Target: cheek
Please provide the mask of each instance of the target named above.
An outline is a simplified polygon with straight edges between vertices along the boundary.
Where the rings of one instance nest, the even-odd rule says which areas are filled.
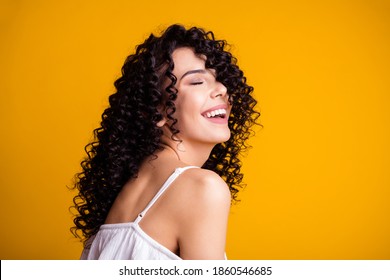
[[[202,98],[201,94],[197,94],[193,92],[189,93],[190,92],[187,92],[178,97],[175,103],[177,116],[179,116],[183,118],[187,118],[198,117],[204,109],[204,102],[205,102],[204,98]]]

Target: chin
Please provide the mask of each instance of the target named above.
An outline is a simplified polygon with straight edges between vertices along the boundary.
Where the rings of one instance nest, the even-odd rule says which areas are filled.
[[[230,133],[228,133],[219,139],[218,140],[217,144],[219,144],[225,142],[229,140],[231,136],[230,131],[228,132]]]

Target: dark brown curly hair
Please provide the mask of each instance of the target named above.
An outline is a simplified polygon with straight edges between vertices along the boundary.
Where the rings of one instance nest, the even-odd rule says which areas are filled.
[[[72,229],[73,234],[85,241],[95,234],[103,223],[117,195],[128,180],[137,176],[140,165],[144,159],[155,154],[161,147],[162,130],[156,124],[164,117],[158,108],[164,107],[166,116],[171,120],[170,128],[174,135],[180,132],[176,127],[177,120],[173,116],[175,109],[175,100],[178,93],[175,87],[176,79],[172,72],[174,67],[172,57],[173,51],[180,47],[190,47],[198,54],[206,56],[205,66],[216,70],[217,80],[227,87],[230,101],[234,100],[228,123],[231,133],[230,139],[226,142],[216,145],[202,168],[212,170],[221,176],[230,188],[233,202],[237,200],[237,191],[243,186],[242,181],[240,154],[249,147],[246,141],[252,133],[252,128],[260,114],[254,109],[256,102],[252,95],[253,88],[247,84],[242,72],[236,64],[237,60],[227,50],[228,44],[223,40],[216,40],[212,32],[208,32],[196,27],[187,29],[180,25],[171,25],[159,38],[151,34],[145,42],[137,46],[135,54],[128,56],[122,68],[122,76],[114,82],[116,92],[109,97],[109,106],[102,115],[101,126],[93,131],[95,140],[84,147],[88,156],[81,163],[82,171],[76,175],[76,181],[73,188],[79,190],[73,201],[77,212]],[[170,82],[167,88],[162,88],[162,82],[168,78]]]

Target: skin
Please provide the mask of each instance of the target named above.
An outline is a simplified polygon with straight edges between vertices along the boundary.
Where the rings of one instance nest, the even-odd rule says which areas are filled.
[[[125,223],[134,221],[139,213],[143,210],[159,189],[176,168],[191,165],[201,167],[207,159],[212,149],[215,145],[229,139],[230,131],[226,123],[216,123],[205,117],[202,113],[216,106],[225,106],[229,116],[230,108],[226,87],[215,79],[215,73],[211,70],[205,68],[205,58],[198,56],[189,48],[178,48],[173,52],[172,57],[175,65],[173,73],[177,78],[178,99],[175,101],[177,110],[174,117],[178,119],[177,127],[181,132],[175,137],[182,142],[171,140],[172,135],[165,118],[158,124],[163,130],[162,142],[163,150],[157,153],[157,159],[148,159],[142,164],[137,178],[128,182],[121,191],[109,212],[106,223]],[[225,182],[214,172],[199,168],[187,170],[179,176],[150,209],[141,221],[139,225],[148,235],[174,253],[184,259],[224,259],[227,224],[231,198],[229,189]]]

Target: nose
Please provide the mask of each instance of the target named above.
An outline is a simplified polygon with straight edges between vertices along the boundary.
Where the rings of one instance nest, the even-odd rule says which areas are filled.
[[[226,86],[221,83],[222,82],[216,81],[215,84],[215,86],[212,92],[212,96],[213,98],[220,97],[225,97],[227,94],[227,90]]]

